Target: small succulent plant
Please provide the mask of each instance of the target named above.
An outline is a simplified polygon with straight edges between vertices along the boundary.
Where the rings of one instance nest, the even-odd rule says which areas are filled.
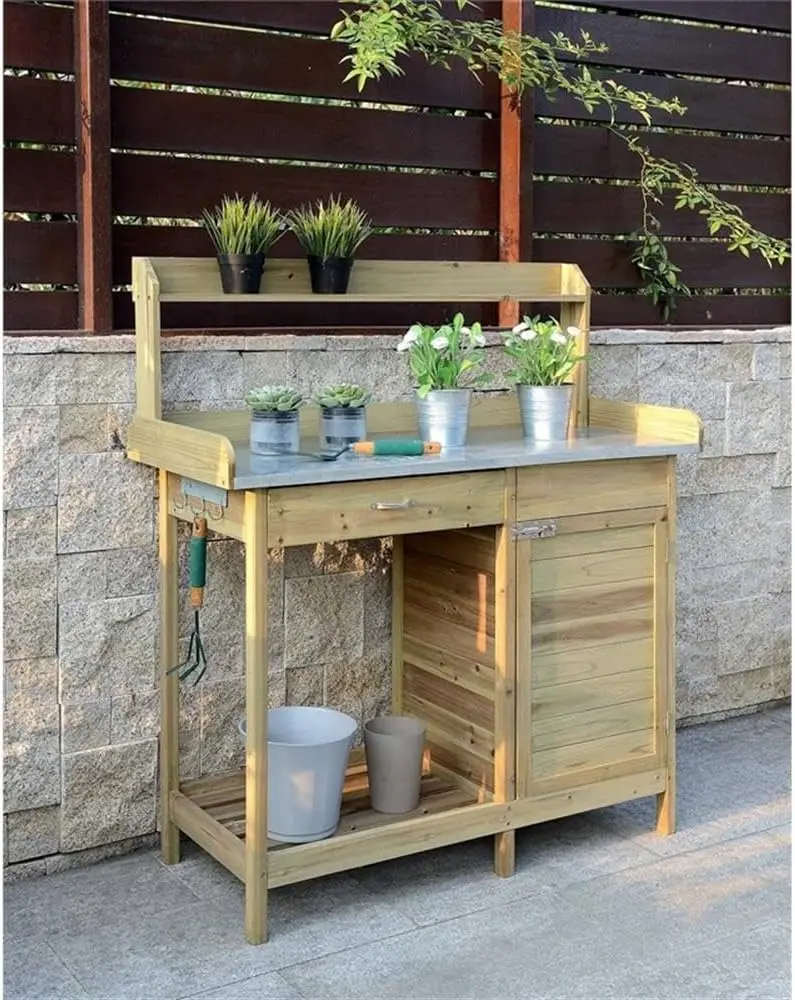
[[[324,408],[340,407],[359,408],[366,406],[372,395],[370,391],[355,384],[341,383],[324,387],[315,394],[314,398],[316,403]]]
[[[280,412],[297,410],[304,403],[304,397],[301,392],[286,386],[264,386],[248,392],[245,397],[245,402],[247,406],[256,411],[273,412]]]

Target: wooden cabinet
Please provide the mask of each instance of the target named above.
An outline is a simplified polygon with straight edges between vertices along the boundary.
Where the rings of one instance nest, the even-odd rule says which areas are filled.
[[[538,470],[525,470],[525,507],[544,514],[544,520],[516,524],[517,795],[527,799],[638,774],[667,770],[672,764],[669,739],[673,665],[670,637],[673,609],[668,468],[666,462],[612,462],[581,475],[580,483],[593,482],[593,490],[554,493],[574,467],[564,467],[541,478]],[[619,506],[631,497],[634,506]]]

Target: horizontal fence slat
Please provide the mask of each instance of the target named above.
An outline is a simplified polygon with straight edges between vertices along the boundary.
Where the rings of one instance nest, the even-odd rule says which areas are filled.
[[[76,227],[73,223],[57,222],[27,222],[6,220],[4,224],[4,283],[38,283],[73,284],[77,282],[77,240]]]
[[[536,31],[542,38],[558,31],[576,41],[581,30],[588,32],[595,41],[608,45],[608,52],[590,54],[588,64],[746,80],[786,83],[790,77],[790,40],[781,36],[742,33],[734,30],[680,24],[547,7],[536,5]]]
[[[790,95],[788,91],[738,85],[698,82],[676,78],[665,78],[628,73],[612,74],[604,70],[594,70],[593,77],[601,79],[614,79],[631,89],[645,91],[666,100],[678,97],[687,110],[683,116],[650,110],[653,125],[670,127],[784,136],[790,135]],[[608,121],[610,117],[603,107],[597,107],[591,115],[579,102],[568,96],[562,96],[551,102],[540,90],[536,96],[536,114],[552,118]],[[634,112],[620,108],[616,114],[616,121],[643,124],[642,119]]]
[[[309,200],[339,192],[344,196],[353,196],[378,226],[466,229],[497,229],[497,185],[495,181],[475,177],[279,166],[223,161],[126,154],[114,154],[112,164],[113,203],[116,214],[199,219],[202,209],[216,204],[223,194],[236,191],[243,195],[253,192],[272,200],[277,207],[287,209]]]
[[[207,25],[161,21],[114,14],[110,26],[111,76],[115,79],[144,80],[220,88],[426,106],[430,95],[436,107],[496,111],[499,101],[497,83],[489,78],[482,87],[463,67],[450,70],[430,66],[420,57],[410,57],[403,65],[405,76],[384,78],[368,87],[365,95],[360,95],[353,81],[342,83],[348,69],[339,61],[346,53],[346,46],[325,40],[230,30]],[[234,58],[230,58],[230,43],[234,45]]]
[[[39,143],[70,144],[75,142],[74,87],[72,83],[38,79],[31,77],[6,77],[4,79],[4,139]]]
[[[719,327],[734,328],[740,326],[758,327],[787,324],[790,320],[790,298],[783,296],[745,296],[719,295],[715,296],[696,296],[680,299],[670,321],[671,325],[693,327]],[[639,296],[597,295],[592,297],[591,310],[591,326],[620,328],[659,327],[663,325],[658,311],[647,297]]]
[[[304,304],[268,304],[239,302],[179,304],[163,303],[161,321],[163,329],[263,328],[282,327],[297,329],[304,327],[326,328],[338,326],[386,327],[404,330],[417,321],[440,324],[460,310],[470,322],[479,321],[494,325],[497,319],[496,305],[466,303],[432,304],[424,303],[420,306],[409,303],[366,305],[342,302],[339,297],[325,297],[323,302]],[[133,326],[133,308],[129,293],[115,293],[114,298],[114,328],[130,330]]]
[[[171,18],[230,24],[238,26],[316,34],[327,36],[334,24],[343,17],[340,5],[330,0],[267,0],[257,3],[250,0],[189,0],[111,0],[111,10],[164,16]],[[484,17],[500,17],[500,0],[485,0],[475,7],[459,11],[453,0],[443,0],[446,16],[476,21]]]
[[[673,264],[681,268],[681,277],[685,284],[693,288],[777,288],[789,286],[790,281],[790,266],[777,266],[769,267],[760,255],[754,253],[748,260],[736,252],[728,252],[724,244],[685,242],[667,244]],[[639,288],[641,283],[638,273],[630,258],[635,245],[626,241],[537,238],[533,244],[533,259],[542,262],[569,262],[577,264],[594,287]]]
[[[678,162],[688,163],[696,169],[702,182],[788,187],[790,180],[791,147],[787,141],[742,139],[681,134],[645,133],[641,141],[656,155]],[[534,130],[534,170],[536,174],[606,178],[638,179],[640,160],[619,137],[600,126],[553,125],[536,122]]]
[[[4,211],[63,213],[76,212],[75,155],[71,153],[20,149],[5,149],[4,154]]]
[[[498,166],[499,126],[497,121],[478,118],[307,104],[115,87],[111,91],[112,144],[118,148],[388,165],[496,171]]]
[[[690,20],[783,31],[789,31],[791,27],[791,0],[751,0],[747,2],[740,0],[588,0],[588,6],[616,10],[625,13],[652,14]]]
[[[73,71],[73,52],[72,11],[66,8],[40,6],[13,0],[7,0],[3,5],[4,31],[4,66],[9,67],[69,73]]]
[[[638,229],[642,216],[641,195],[637,187],[585,184],[546,181],[535,183],[533,228],[538,233],[575,234],[628,234]],[[788,195],[732,193],[728,194],[728,200],[739,207],[752,225],[770,235],[786,237],[790,234],[790,200]],[[661,233],[672,236],[708,236],[704,218],[691,210],[674,210],[670,201],[660,206],[653,206],[654,215],[661,221]]]
[[[76,292],[66,291],[54,291],[50,292],[5,292],[3,298],[3,311],[4,327],[6,331],[51,331],[62,330],[67,331],[76,329],[78,314],[78,296]]]
[[[214,252],[204,228],[194,227],[116,225],[113,231],[113,262],[114,284],[126,284],[130,282],[132,256],[211,256]],[[488,261],[497,259],[497,234],[489,236],[422,235],[374,235],[361,246],[356,256],[363,259],[432,260]],[[285,234],[269,252],[271,258],[300,258],[304,254],[293,234]]]

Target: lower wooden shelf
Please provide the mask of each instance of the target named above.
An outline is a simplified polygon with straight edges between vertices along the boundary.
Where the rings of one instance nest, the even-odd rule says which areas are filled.
[[[510,825],[508,805],[479,801],[476,795],[431,772],[423,774],[419,808],[410,813],[390,815],[371,809],[366,767],[360,753],[354,752],[346,774],[340,823],[333,837],[304,844],[268,843],[268,884],[272,888],[494,833]],[[245,881],[245,775],[243,770],[182,782],[180,792],[172,794],[172,817],[177,826],[240,879]]]
[[[340,824],[332,839],[422,816],[426,816],[477,803],[473,795],[430,773],[424,773],[422,780],[420,806],[411,813],[392,815],[376,812],[370,805],[366,765],[354,759],[346,772]],[[241,770],[216,776],[189,781],[182,783],[182,792],[197,806],[235,835],[245,839],[245,773]],[[289,850],[301,846],[268,840],[268,852]]]

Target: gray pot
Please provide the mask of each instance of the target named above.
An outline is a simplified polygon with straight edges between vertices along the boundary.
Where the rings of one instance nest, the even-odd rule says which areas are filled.
[[[299,410],[283,411],[267,411],[253,410],[251,414],[250,433],[250,447],[253,455],[268,456],[298,452],[300,443]]]
[[[425,734],[425,727],[419,720],[406,716],[383,716],[367,722],[364,727],[365,747],[371,805],[375,811],[392,814],[411,812],[419,806]]]
[[[356,442],[366,439],[366,416],[365,407],[321,407],[320,434],[320,441],[322,450],[330,450],[341,449]]]
[[[565,440],[567,436],[569,412],[572,390],[572,385],[542,386],[516,385],[524,434],[525,438],[537,441],[546,441]]]
[[[438,442],[444,448],[462,447],[466,444],[468,428],[471,389],[441,389],[430,391],[424,399],[416,395],[415,402],[419,432],[422,440]]]

